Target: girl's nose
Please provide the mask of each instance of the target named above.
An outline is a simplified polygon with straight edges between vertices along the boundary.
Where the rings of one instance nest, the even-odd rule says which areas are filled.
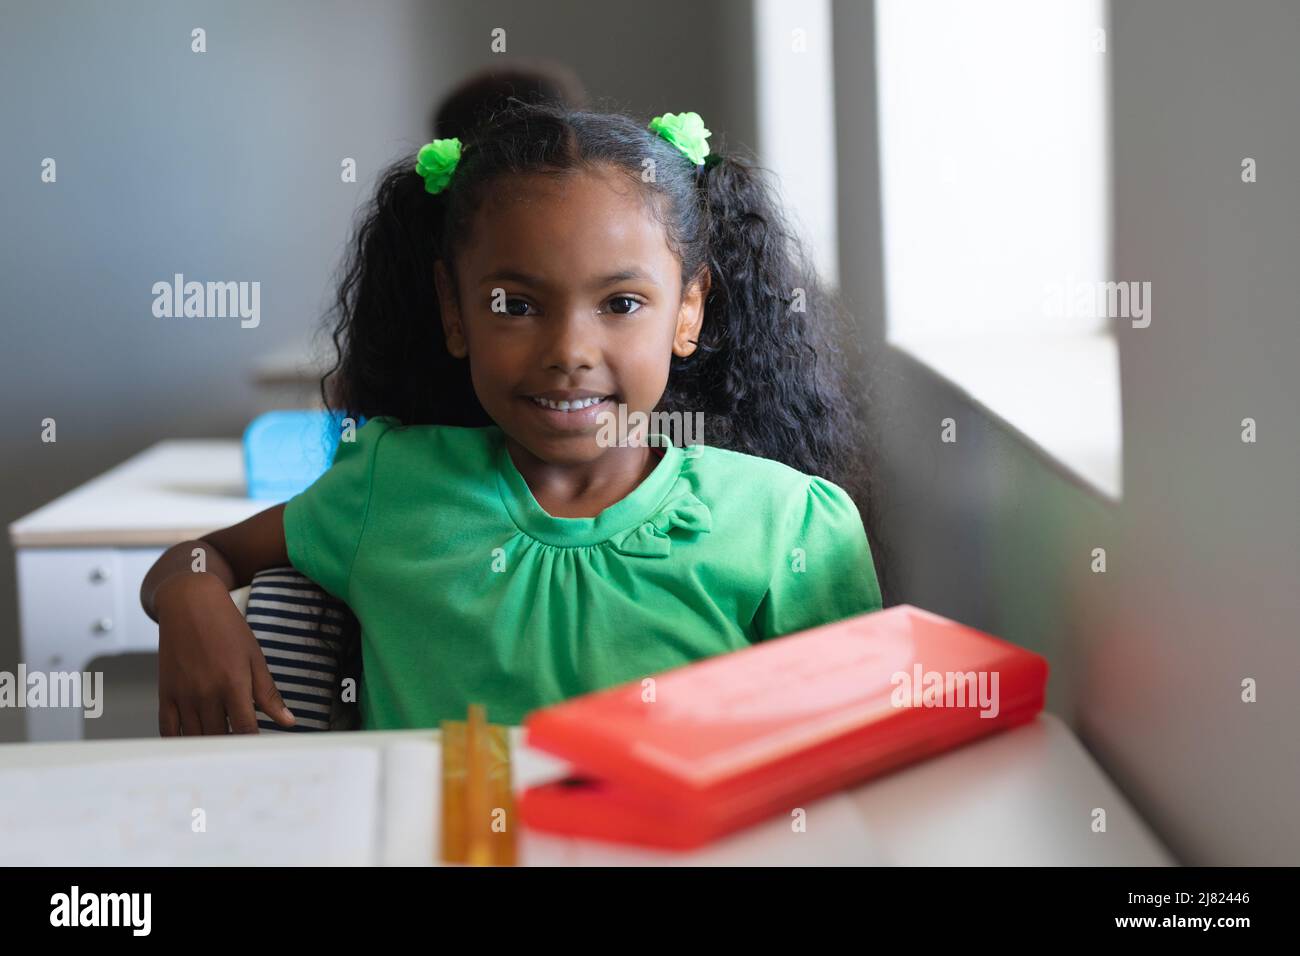
[[[599,364],[600,347],[598,330],[594,315],[570,308],[543,329],[547,339],[544,349],[544,365],[566,373],[585,368],[590,369]]]

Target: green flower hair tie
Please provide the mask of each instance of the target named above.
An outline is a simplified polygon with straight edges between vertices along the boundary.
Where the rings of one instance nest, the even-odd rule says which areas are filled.
[[[653,118],[648,127],[652,131],[675,146],[689,159],[697,165],[705,165],[705,157],[709,154],[709,144],[705,141],[712,132],[705,128],[702,118],[696,112],[686,112],[679,114],[668,113]]]
[[[417,155],[416,172],[424,178],[426,193],[437,194],[446,188],[460,160],[462,145],[460,139],[454,138],[435,140],[421,147]]]

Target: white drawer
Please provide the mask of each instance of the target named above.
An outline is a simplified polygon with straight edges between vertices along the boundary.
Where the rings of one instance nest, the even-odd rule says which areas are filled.
[[[31,667],[55,669],[79,665],[99,653],[117,653],[121,648],[124,602],[122,595],[122,575],[119,554],[115,549],[19,548],[17,555],[17,565],[23,660]]]

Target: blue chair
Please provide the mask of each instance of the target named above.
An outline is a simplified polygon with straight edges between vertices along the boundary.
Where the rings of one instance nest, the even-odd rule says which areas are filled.
[[[243,438],[244,457],[248,497],[284,502],[304,490],[326,471],[333,460],[339,442],[344,420],[339,413],[316,410],[282,410],[268,412],[258,416],[247,426]],[[363,415],[355,424],[359,429],[365,420]]]

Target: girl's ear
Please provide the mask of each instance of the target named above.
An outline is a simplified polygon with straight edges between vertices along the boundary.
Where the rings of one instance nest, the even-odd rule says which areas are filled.
[[[711,275],[707,267],[703,267],[695,280],[691,283],[682,299],[673,345],[673,353],[679,357],[688,357],[696,351],[700,331],[704,315],[704,307],[711,284]]]
[[[454,357],[462,359],[466,358],[468,353],[457,297],[454,292],[451,278],[442,260],[437,260],[435,264],[435,281],[439,303],[439,308],[448,352]]]

